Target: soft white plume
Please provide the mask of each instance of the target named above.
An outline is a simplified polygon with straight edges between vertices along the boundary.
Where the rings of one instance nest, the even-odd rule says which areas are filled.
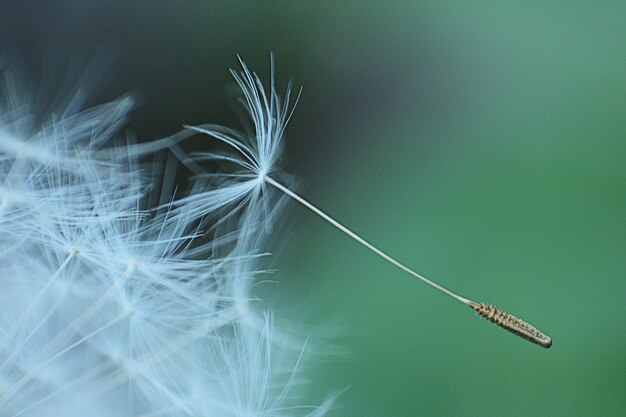
[[[225,177],[203,174],[187,196],[158,207],[146,207],[154,179],[146,175],[144,149],[114,141],[134,104],[129,96],[84,111],[75,101],[40,123],[28,106],[27,94],[6,73],[0,112],[0,306],[0,416],[280,416],[324,414],[328,407],[305,407],[290,394],[293,387],[302,382],[297,376],[302,351],[291,352],[275,340],[271,312],[257,312],[251,291],[266,244],[267,233],[281,205],[266,189],[262,177],[275,169],[280,154],[282,135],[290,114],[289,93],[283,102],[275,92],[273,76],[268,97],[260,81],[244,67],[243,74],[235,74],[254,124],[255,134],[248,135],[212,125],[195,128],[226,143],[239,153],[199,154],[196,159],[216,159],[239,168]]]

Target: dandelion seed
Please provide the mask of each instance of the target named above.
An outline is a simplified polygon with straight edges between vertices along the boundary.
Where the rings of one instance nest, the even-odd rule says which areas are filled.
[[[274,59],[271,55],[271,81],[267,92],[257,74],[251,72],[240,58],[241,72],[230,70],[243,95],[242,102],[251,120],[254,130],[252,134],[247,135],[232,129],[211,125],[187,127],[191,130],[208,135],[224,143],[234,150],[236,154],[221,158],[232,163],[242,170],[237,172],[236,176],[241,182],[237,193],[232,193],[233,201],[244,199],[257,199],[258,189],[264,190],[265,185],[271,186],[299,203],[368,249],[405,272],[430,286],[477,311],[481,315],[494,322],[493,317],[498,317],[497,324],[517,335],[546,348],[552,345],[551,339],[521,320],[495,309],[489,309],[455,293],[419,274],[376,247],[323,211],[278,181],[274,177],[282,146],[284,130],[293,112],[301,93],[300,89],[293,104],[291,100],[292,83],[287,86],[284,99],[280,98],[276,90],[274,80]],[[207,194],[204,203],[202,195],[197,195],[200,205],[199,210],[203,207],[213,209],[211,196]],[[200,154],[195,156],[196,163],[210,157],[220,157],[210,154]],[[495,316],[488,312],[498,312]]]

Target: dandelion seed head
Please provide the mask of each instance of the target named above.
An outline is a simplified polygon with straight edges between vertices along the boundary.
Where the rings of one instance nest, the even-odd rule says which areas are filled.
[[[153,208],[147,204],[154,189],[141,158],[147,155],[133,151],[133,145],[118,138],[134,102],[129,96],[85,110],[82,92],[65,107],[49,117],[34,116],[27,102],[28,92],[20,91],[14,78],[7,76],[0,96],[0,287],[0,414],[10,416],[216,416],[268,416],[305,415],[314,408],[292,413],[287,404],[298,404],[298,398],[291,398],[302,354],[282,346],[274,335],[271,314],[255,309],[254,285],[265,251],[267,225],[274,221],[282,205],[264,189],[264,176],[276,170],[284,128],[289,116],[272,83],[267,93],[259,79],[244,66],[236,76],[256,129],[253,137],[215,126],[212,131],[235,151],[203,156],[240,167],[225,181],[212,174],[201,175],[185,197],[164,196],[165,203]]]

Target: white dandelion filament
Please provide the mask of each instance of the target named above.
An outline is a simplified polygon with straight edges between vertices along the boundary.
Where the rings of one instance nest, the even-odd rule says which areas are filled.
[[[302,381],[297,373],[304,352],[276,339],[270,312],[257,310],[252,291],[263,252],[266,231],[276,214],[275,203],[258,193],[258,182],[227,181],[196,186],[177,201],[169,190],[175,188],[172,164],[162,167],[155,162],[149,171],[166,178],[146,176],[143,156],[151,157],[145,147],[115,141],[133,102],[127,97],[86,110],[80,109],[82,93],[48,119],[38,122],[14,78],[7,74],[0,88],[0,324],[0,415],[10,417],[61,416],[65,417],[180,416],[322,416],[330,409],[330,399],[315,407],[302,406],[293,392]],[[213,157],[229,164],[240,160],[223,153]],[[230,147],[242,148],[225,134],[223,138]],[[162,179],[162,195],[152,195],[153,190]],[[248,161],[239,165],[244,169],[258,169]],[[272,144],[262,153],[278,155]],[[156,142],[152,150],[158,149],[163,142]],[[167,202],[155,207],[149,202]],[[235,205],[237,213],[227,214]]]

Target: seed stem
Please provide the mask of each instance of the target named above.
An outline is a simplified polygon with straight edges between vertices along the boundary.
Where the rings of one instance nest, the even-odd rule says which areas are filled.
[[[337,221],[329,215],[294,192],[268,176],[263,176],[264,181],[278,189],[304,206],[312,211],[344,233],[373,252],[402,270],[432,287],[438,290],[464,304],[469,306],[470,300],[463,297],[426,278],[403,264],[368,242],[364,239]]]
[[[329,215],[288,188],[266,175],[262,175],[261,179],[295,200],[368,249],[402,270],[423,282],[458,301],[470,307],[480,315],[495,323],[501,327],[516,335],[545,348],[549,348],[552,344],[552,340],[536,328],[520,319],[494,307],[474,302],[459,295],[424,277],[403,264],[368,242],[364,239],[340,223]]]

